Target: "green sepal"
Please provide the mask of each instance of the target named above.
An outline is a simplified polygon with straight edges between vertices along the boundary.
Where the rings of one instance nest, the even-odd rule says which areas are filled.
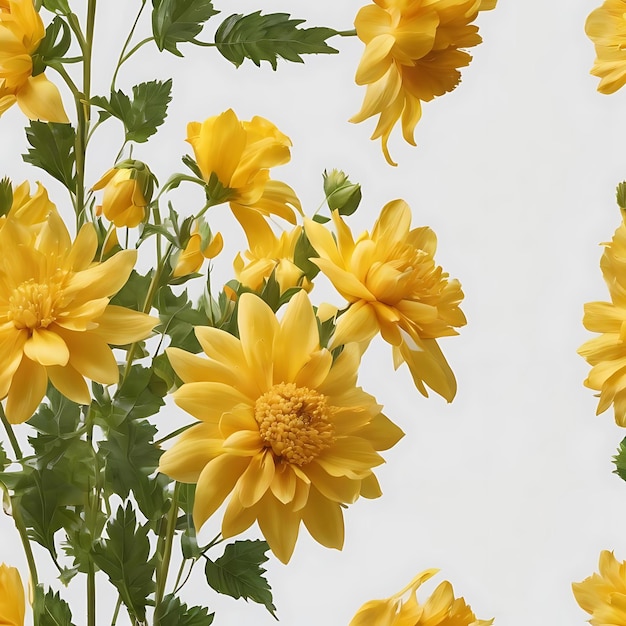
[[[329,46],[325,40],[337,34],[334,29],[322,27],[298,28],[305,20],[299,19],[291,19],[288,13],[275,13],[263,15],[258,11],[248,15],[233,14],[222,23],[215,34],[215,43],[220,53],[238,68],[246,58],[251,60],[255,65],[260,66],[261,61],[267,61],[275,71],[279,57],[292,62],[303,63],[302,54],[336,54],[338,50]]]
[[[29,126],[25,129],[27,139],[31,147],[26,154],[22,155],[24,161],[42,169],[59,181],[70,191],[75,193],[76,189],[75,156],[75,130],[71,124],[65,124],[49,122],[31,121]]]
[[[205,573],[208,583],[215,591],[232,597],[236,599],[241,598],[263,604],[271,615],[277,619],[270,586],[264,576],[266,570],[259,566],[268,560],[266,553],[270,547],[265,541],[257,540],[236,541],[236,542],[226,545],[223,555],[214,561],[207,558]]]
[[[54,592],[50,588],[46,594],[42,585],[38,585],[34,588],[33,609],[33,615],[34,623],[38,626],[73,626],[71,609],[67,602],[63,600],[58,592]]]
[[[218,12],[213,8],[211,0],[152,0],[153,7],[152,16],[152,26],[155,43],[160,51],[166,50],[177,56],[182,57],[183,55],[178,48],[178,44],[188,42],[195,43],[195,37],[201,32],[206,21]]]
[[[41,41],[32,58],[33,67],[32,74],[34,76],[41,74],[50,63],[55,60],[62,61],[66,54],[71,44],[71,30],[66,20],[59,16],[55,16],[46,29],[46,35]]]
[[[323,177],[323,185],[327,203],[331,211],[338,210],[339,214],[344,216],[348,216],[354,213],[360,204],[362,197],[361,187],[360,184],[351,183],[345,173],[341,170],[333,169],[329,174],[324,170]]]
[[[123,602],[127,608],[131,617],[131,622],[139,621],[145,622],[147,598],[154,591],[155,585],[153,578],[155,568],[154,559],[149,559],[150,545],[147,526],[137,525],[136,515],[129,501],[125,508],[119,507],[115,518],[108,522],[106,529],[107,538],[95,543],[92,551],[94,563],[108,576],[110,581],[117,589]]]
[[[7,215],[10,210],[12,206],[13,200],[13,193],[11,180],[7,177],[5,177],[0,180],[0,217]]]
[[[210,626],[213,622],[214,614],[209,612],[208,608],[197,606],[189,607],[172,594],[167,594],[154,612],[158,617],[158,623],[162,626]]]
[[[157,128],[163,124],[167,115],[167,110],[171,97],[172,79],[164,81],[152,81],[133,86],[132,91],[132,99],[121,90],[113,91],[109,99],[102,96],[95,96],[91,98],[90,103],[106,112],[100,115],[101,121],[112,115],[123,122],[125,130],[125,141],[133,141],[139,143],[147,142],[148,138],[157,132]]]

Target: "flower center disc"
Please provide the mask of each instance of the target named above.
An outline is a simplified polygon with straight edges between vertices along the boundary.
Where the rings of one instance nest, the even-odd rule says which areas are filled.
[[[55,284],[38,283],[31,279],[18,286],[13,292],[9,300],[9,310],[8,317],[17,329],[29,329],[46,328],[56,320],[55,309],[62,295],[59,287]]]
[[[333,424],[328,420],[331,413],[324,395],[305,387],[298,387],[293,383],[278,383],[256,400],[255,407],[255,418],[259,426],[260,434],[267,447],[271,447],[275,455],[283,458],[286,462],[300,466],[306,465],[319,455],[323,450],[331,446],[335,440]]]

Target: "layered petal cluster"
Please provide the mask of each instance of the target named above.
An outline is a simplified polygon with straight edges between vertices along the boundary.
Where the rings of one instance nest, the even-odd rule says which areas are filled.
[[[231,208],[252,209],[264,215],[277,215],[292,223],[296,221],[294,207],[301,212],[300,202],[292,189],[284,183],[270,179],[269,169],[286,163],[290,160],[290,139],[278,130],[274,124],[263,118],[256,116],[251,121],[240,121],[231,109],[219,115],[209,118],[202,122],[190,122],[187,128],[187,140],[193,148],[196,161],[205,180],[221,201],[229,201]]]
[[[609,290],[611,302],[592,302],[585,304],[583,322],[585,329],[602,334],[586,342],[577,351],[593,367],[584,383],[587,387],[601,392],[596,414],[604,412],[613,404],[616,424],[626,427],[626,225],[623,221],[615,232],[611,242],[606,244],[600,263],[603,276]]]
[[[56,86],[48,80],[42,72],[33,77],[33,56],[45,34],[44,24],[34,6],[33,0],[3,0],[0,4],[0,115],[16,102],[25,115],[32,120],[40,120],[63,123],[69,122],[63,106],[60,94]]]
[[[618,562],[612,552],[605,550],[600,553],[599,566],[599,574],[595,573],[581,582],[572,584],[574,596],[580,607],[593,617],[588,622],[594,626],[613,626],[626,624],[626,562]]]
[[[591,74],[600,78],[598,89],[601,93],[608,94],[614,93],[626,83],[626,0],[606,0],[600,7],[591,12],[586,21],[585,28],[586,34],[594,42],[596,57]]]
[[[319,544],[341,550],[344,541],[343,506],[354,502],[360,495],[371,499],[382,494],[372,469],[384,462],[378,451],[390,448],[404,435],[400,429],[383,415],[375,399],[355,385],[361,353],[357,345],[348,345],[334,361],[330,351],[320,347],[316,317],[305,291],[300,291],[292,298],[280,322],[267,304],[254,294],[244,293],[239,299],[238,324],[240,339],[219,329],[196,327],[196,334],[207,359],[172,347],[166,351],[176,372],[185,383],[174,394],[174,402],[201,422],[182,434],[172,448],[161,456],[159,470],[178,481],[197,484],[193,513],[194,524],[197,529],[227,500],[221,531],[226,538],[241,533],[257,521],[273,553],[286,564],[293,553],[301,522]]]
[[[194,222],[189,240],[184,250],[182,250],[178,256],[174,265],[173,274],[174,277],[179,277],[191,274],[199,271],[206,259],[211,259],[217,256],[223,248],[223,239],[221,233],[217,232],[214,236],[207,224],[202,218]]]
[[[25,615],[25,596],[24,589],[19,572],[16,568],[7,566],[4,563],[0,565],[0,623],[4,626],[23,626]]]
[[[273,274],[279,286],[281,295],[291,288],[301,287],[308,291],[312,289],[312,283],[307,280],[302,269],[296,265],[294,258],[296,245],[302,233],[302,229],[299,225],[288,231],[283,231],[278,238],[264,219],[257,212],[235,212],[245,231],[250,249],[244,253],[245,261],[239,252],[234,261],[235,276],[242,285],[256,291],[260,290],[265,282]]]
[[[0,229],[7,220],[13,220],[30,229],[34,237],[46,221],[51,212],[57,213],[56,207],[50,200],[46,189],[39,183],[37,183],[37,190],[33,196],[30,192],[30,184],[26,181],[16,187],[12,192],[12,204],[7,214],[0,217]]]
[[[482,40],[478,33],[478,28],[472,24],[480,11],[494,8],[497,0],[374,0],[374,3],[361,8],[356,16],[355,25],[358,37],[367,45],[357,70],[355,80],[358,85],[368,85],[361,109],[350,121],[361,122],[373,116],[380,116],[371,139],[381,138],[384,155],[389,164],[396,165],[389,154],[388,141],[393,128],[401,118],[403,138],[411,145],[415,145],[414,130],[421,116],[423,103],[453,90],[461,80],[459,68],[469,65],[472,57],[464,50],[479,44]]]
[[[422,584],[437,573],[438,569],[429,569],[420,573],[401,591],[386,599],[369,601],[360,608],[350,622],[349,626],[490,626],[494,620],[478,620],[463,598],[455,598],[452,586],[447,580],[440,583],[430,597],[422,604],[417,599],[416,591]]]
[[[466,319],[459,306],[463,296],[460,284],[435,264],[436,236],[429,227],[411,229],[411,212],[404,200],[396,200],[385,205],[371,233],[364,232],[355,240],[351,231],[337,211],[333,212],[336,238],[323,226],[311,220],[305,222],[305,231],[319,258],[310,258],[331,281],[340,294],[348,301],[349,307],[338,319],[331,347],[352,341],[367,342],[379,332],[393,346],[394,364],[396,368],[403,362],[407,363],[417,387],[422,394],[427,395],[425,384],[450,402],[456,393],[456,380],[437,343],[436,338],[458,334],[455,328],[465,325]]]
[[[121,251],[102,263],[93,262],[98,243],[94,226],[86,223],[72,243],[68,232],[57,212],[53,210],[35,237],[30,229],[13,220],[7,220],[0,230],[0,372],[0,399],[7,398],[6,415],[11,423],[20,423],[30,418],[44,396],[49,381],[64,395],[76,403],[87,404],[91,401],[85,377],[103,384],[112,384],[118,381],[118,365],[109,344],[122,345],[146,338],[159,320],[147,315],[109,304],[110,298],[125,284],[136,260],[136,251]]]

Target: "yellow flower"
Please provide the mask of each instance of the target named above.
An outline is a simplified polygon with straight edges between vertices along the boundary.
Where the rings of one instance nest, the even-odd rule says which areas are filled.
[[[593,616],[588,622],[594,626],[612,626],[626,624],[626,562],[618,562],[612,552],[605,550],[600,553],[599,566],[599,574],[595,573],[581,582],[572,584],[573,593],[580,607]]]
[[[4,563],[0,565],[0,623],[4,626],[23,626],[25,613],[25,598],[24,589],[19,572],[16,568],[7,566]]]
[[[30,190],[30,184],[26,181],[16,187],[12,192],[12,203],[7,215],[0,217],[0,229],[7,220],[15,220],[24,226],[30,227],[32,231],[33,235],[37,233],[46,221],[50,213],[57,212],[56,207],[49,199],[46,189],[39,183],[37,183],[37,191],[31,197]]]
[[[146,211],[152,197],[154,181],[154,177],[146,164],[140,161],[132,160],[126,160],[107,171],[102,177],[91,189],[96,190],[104,189],[102,205],[98,207],[98,212],[102,212],[116,227],[137,227],[146,217]]]
[[[373,600],[366,603],[359,609],[348,626],[490,626],[494,620],[478,620],[463,598],[455,598],[452,586],[447,580],[442,582],[424,604],[418,602],[416,592],[423,582],[429,579],[437,573],[438,569],[429,569],[418,574],[406,587],[396,594],[384,600]],[[408,593],[408,599],[402,599]]]
[[[402,199],[386,204],[371,233],[364,232],[356,240],[338,212],[332,212],[337,235],[336,240],[325,227],[311,220],[306,220],[305,227],[308,238],[320,257],[311,259],[331,281],[339,292],[349,303],[349,308],[338,319],[331,347],[351,341],[368,341],[379,331],[385,340],[393,346],[394,363],[396,368],[405,360],[420,392],[427,395],[424,383],[450,402],[457,391],[455,378],[437,343],[435,338],[459,334],[453,328],[465,325],[466,319],[459,307],[463,294],[458,280],[451,280],[435,262],[436,236],[430,228],[424,227],[410,230],[411,214],[409,207]]]
[[[45,34],[43,23],[35,8],[32,0],[4,0],[0,5],[0,115],[16,102],[25,115],[31,119],[63,123],[69,122],[63,106],[60,94],[56,86],[47,79],[43,73],[33,76],[33,62],[32,58]]]
[[[586,21],[585,30],[587,35],[595,44],[596,58],[591,73],[601,79],[597,90],[607,95],[613,93],[626,84],[626,0],[605,0],[602,6],[591,12]]]
[[[7,398],[6,415],[11,423],[20,423],[30,418],[45,394],[48,380],[65,396],[79,404],[89,404],[90,396],[85,377],[103,384],[112,384],[118,382],[118,366],[109,344],[122,345],[144,339],[159,321],[147,315],[109,304],[109,300],[125,283],[136,261],[136,251],[122,251],[102,263],[92,263],[97,247],[97,236],[91,223],[82,227],[73,244],[65,226],[56,212],[52,212],[34,240],[29,229],[12,220],[6,221],[0,232],[0,384],[0,399]]]
[[[596,414],[604,412],[613,403],[616,423],[626,428],[626,226],[623,221],[616,231],[611,242],[606,244],[600,263],[601,269],[611,297],[611,302],[593,302],[585,304],[583,323],[587,330],[603,334],[584,343],[577,351],[592,367],[588,377],[584,382],[585,386],[601,392]]]
[[[269,168],[287,163],[290,158],[290,140],[274,124],[258,116],[248,122],[239,120],[233,111],[229,109],[220,115],[208,118],[203,123],[191,122],[187,128],[187,141],[192,145],[197,163],[212,193],[222,201],[229,201],[231,208],[253,209],[264,215],[275,214],[295,224],[295,215],[292,206],[301,211],[300,203],[293,190],[284,183],[269,179]]]
[[[238,252],[234,262],[235,276],[241,284],[253,290],[258,291],[262,288],[264,282],[274,273],[274,277],[279,286],[281,294],[294,287],[303,287],[307,292],[312,289],[312,285],[306,278],[302,269],[295,264],[294,257],[297,242],[302,233],[302,228],[297,226],[288,232],[284,230],[278,238],[264,219],[258,214],[250,211],[244,212],[236,212],[238,219],[244,228],[250,249],[243,254],[248,260],[247,264]]]
[[[382,495],[372,469],[385,461],[376,451],[391,448],[403,435],[402,431],[385,417],[375,399],[355,385],[360,358],[359,346],[349,344],[334,361],[330,351],[320,347],[316,318],[306,292],[299,291],[289,303],[280,323],[270,308],[256,294],[242,293],[238,305],[238,324],[240,339],[215,328],[196,327],[197,337],[208,359],[171,347],[167,352],[174,369],[185,383],[173,395],[179,406],[202,422],[182,434],[174,446],[162,455],[159,470],[178,481],[197,484],[193,514],[197,530],[228,499],[222,523],[222,533],[226,538],[241,533],[257,521],[273,553],[285,564],[290,560],[302,521],[315,540],[327,547],[341,549],[344,538],[342,505],[353,503],[360,495],[370,498]]]
[[[349,121],[361,122],[372,116],[380,116],[371,139],[381,138],[383,152],[388,163],[395,165],[388,152],[388,139],[395,124],[401,119],[403,136],[409,144],[415,145],[414,130],[421,116],[421,102],[430,100],[452,90],[459,84],[461,76],[458,68],[468,66],[472,56],[460,49],[475,46],[482,41],[477,27],[470,24],[480,11],[495,8],[496,0],[389,0],[374,0],[375,4],[371,4],[361,8],[356,16],[355,25],[358,37],[367,45],[357,70],[355,79],[358,85],[368,85],[361,110]]]
[[[217,256],[221,251],[223,247],[223,240],[222,235],[218,232],[214,237],[207,223],[201,218],[194,222],[193,229],[185,249],[180,252],[174,264],[173,277],[179,277],[194,273],[199,271],[205,259],[211,259]]]

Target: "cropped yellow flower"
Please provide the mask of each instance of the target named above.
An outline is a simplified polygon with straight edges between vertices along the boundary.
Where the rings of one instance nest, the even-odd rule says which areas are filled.
[[[424,604],[418,602],[416,592],[422,583],[434,576],[439,570],[435,569],[429,569],[420,573],[401,591],[384,600],[373,600],[366,603],[359,609],[348,626],[490,626],[494,620],[478,620],[463,598],[455,598],[452,586],[447,580],[442,582]],[[408,594],[408,599],[403,599]]]
[[[117,227],[125,227],[132,228],[137,226],[147,217],[146,212],[152,197],[154,182],[154,177],[146,164],[140,161],[132,160],[126,160],[107,171],[102,177],[91,189],[96,190],[105,189],[102,204],[97,211],[104,213],[105,217]]]
[[[57,212],[56,206],[50,201],[46,189],[39,183],[37,183],[37,189],[34,195],[30,195],[30,184],[26,181],[13,189],[13,197],[11,206],[9,212],[4,216],[0,216],[0,229],[7,220],[15,220],[24,226],[29,227],[34,235],[39,231],[47,219],[50,213]]]
[[[471,25],[480,11],[495,8],[496,0],[374,0],[374,3],[361,8],[356,16],[355,25],[358,37],[367,45],[357,70],[355,80],[358,85],[368,85],[361,110],[349,121],[361,122],[373,116],[380,116],[371,139],[381,138],[383,152],[388,163],[396,165],[388,152],[388,141],[393,127],[401,118],[403,138],[411,145],[415,145],[414,130],[422,114],[421,104],[454,89],[461,80],[459,69],[470,64],[471,56],[462,49],[477,45],[482,41],[476,26]]]
[[[0,624],[3,626],[23,626],[25,614],[25,598],[24,589],[19,572],[16,568],[7,566],[4,563],[0,565]]]
[[[248,240],[249,250],[244,253],[246,260],[238,253],[234,262],[235,276],[242,285],[256,291],[261,289],[264,283],[274,272],[274,277],[279,286],[281,294],[294,287],[303,287],[308,293],[313,285],[306,278],[302,269],[296,265],[294,261],[295,247],[302,233],[302,229],[299,225],[288,231],[283,231],[278,238],[269,225],[259,214],[248,211],[238,213],[238,219],[244,228]]]
[[[420,392],[427,396],[426,385],[451,402],[456,392],[456,380],[437,343],[436,338],[458,334],[454,328],[465,325],[466,319],[459,306],[463,296],[460,284],[435,264],[436,237],[433,231],[426,227],[411,229],[411,212],[404,200],[396,200],[385,205],[371,233],[364,232],[355,240],[349,228],[337,212],[332,212],[337,235],[336,240],[324,226],[310,220],[306,220],[305,227],[308,238],[320,257],[311,259],[331,281],[340,294],[349,302],[349,307],[337,320],[336,331],[330,347],[353,341],[368,341],[379,332],[385,340],[393,346],[394,364],[396,368],[405,360]]]
[[[249,122],[239,120],[231,109],[219,115],[209,118],[202,122],[190,122],[187,128],[187,141],[192,145],[197,163],[205,180],[222,201],[229,201],[231,208],[252,209],[264,215],[277,215],[292,223],[296,221],[293,206],[301,212],[301,205],[293,190],[287,184],[269,179],[269,169],[289,162],[291,141],[274,124],[263,118],[256,116]]]
[[[614,93],[626,83],[626,0],[607,0],[588,16],[585,26],[586,33],[595,45],[596,57],[591,74],[600,78],[598,89],[601,93],[608,94]]]
[[[48,380],[65,396],[79,404],[89,404],[90,396],[85,377],[103,384],[112,384],[118,382],[118,366],[109,344],[121,345],[144,339],[158,322],[156,318],[117,306],[109,305],[109,300],[125,283],[136,261],[136,251],[122,251],[102,263],[92,263],[97,247],[97,236],[91,223],[82,227],[73,244],[65,226],[56,212],[52,212],[34,240],[30,230],[12,220],[6,221],[0,232],[0,384],[0,399],[7,398],[6,415],[11,423],[20,423],[30,418],[44,396]]]
[[[610,294],[611,302],[593,302],[585,304],[583,323],[587,330],[603,334],[584,343],[577,351],[592,367],[588,377],[584,382],[585,386],[601,392],[596,414],[604,412],[613,403],[616,424],[626,428],[626,226],[623,221],[617,229],[611,242],[606,244],[600,263],[601,269]]]
[[[361,353],[357,345],[348,345],[334,361],[330,351],[320,347],[316,318],[306,293],[302,290],[293,297],[279,322],[267,304],[254,294],[242,293],[238,307],[239,338],[214,328],[196,327],[196,335],[208,359],[172,347],[166,351],[176,372],[185,383],[174,394],[174,402],[201,422],[182,434],[172,448],[162,454],[159,470],[178,481],[197,484],[193,514],[197,530],[227,500],[221,530],[224,537],[236,536],[257,521],[273,553],[286,564],[291,557],[302,521],[315,540],[327,547],[342,549],[344,538],[342,505],[353,503],[361,495],[370,499],[382,495],[372,469],[384,462],[377,451],[391,448],[404,433],[383,415],[375,399],[355,385]]]
[[[193,226],[192,232],[186,247],[179,254],[174,265],[173,276],[178,277],[185,276],[199,271],[205,259],[211,259],[217,256],[221,251],[223,247],[223,240],[222,235],[218,232],[214,237],[207,223],[201,217],[200,221],[196,220]]]
[[[588,622],[594,626],[613,626],[626,624],[626,562],[618,562],[612,552],[605,550],[600,553],[599,566],[599,574],[595,573],[581,582],[572,584],[573,593],[580,607],[593,617]]]
[[[33,63],[32,58],[45,34],[43,23],[35,8],[32,0],[4,0],[0,4],[0,115],[16,102],[25,115],[32,120],[40,120],[63,123],[69,122],[63,106],[60,94],[56,86],[48,80],[43,73],[33,76]]]

